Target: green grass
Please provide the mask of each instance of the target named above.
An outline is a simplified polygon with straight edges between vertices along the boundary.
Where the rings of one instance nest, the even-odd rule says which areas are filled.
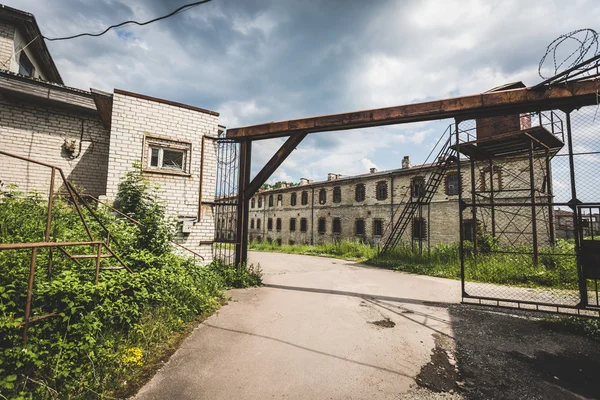
[[[394,270],[424,275],[456,279],[460,279],[460,261],[458,244],[440,244],[422,252],[414,251],[409,247],[401,246],[386,254],[380,256],[376,247],[358,241],[341,240],[333,242],[311,245],[278,245],[273,242],[250,243],[250,250],[333,257],[362,262],[366,264]],[[465,246],[465,277],[470,281],[533,287],[548,287],[566,289],[577,289],[577,277],[574,256],[560,256],[556,254],[573,254],[573,243],[565,241],[559,241],[556,246],[542,249],[540,253],[549,254],[540,256],[540,261],[536,266],[530,255],[516,254],[480,253],[477,257],[473,256],[470,246]],[[526,247],[503,249],[503,250],[528,251]]]

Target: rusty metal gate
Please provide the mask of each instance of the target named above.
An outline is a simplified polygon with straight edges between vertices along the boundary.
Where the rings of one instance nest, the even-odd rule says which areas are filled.
[[[237,208],[238,188],[239,162],[239,144],[232,140],[225,138],[224,132],[219,138],[217,142],[217,169],[215,195],[215,200],[212,204],[215,223],[215,230],[213,250],[213,258],[229,264],[234,263],[235,250],[235,246],[238,241],[238,236],[236,230],[238,212]]]
[[[598,282],[600,278],[600,211],[599,207],[600,189],[596,182],[600,172],[600,124],[596,117],[596,106],[582,109],[495,117],[483,119],[457,121],[454,146],[460,154],[459,173],[462,178],[459,202],[461,277],[463,302],[495,306],[600,317]],[[502,135],[489,135],[485,125],[506,128]]]

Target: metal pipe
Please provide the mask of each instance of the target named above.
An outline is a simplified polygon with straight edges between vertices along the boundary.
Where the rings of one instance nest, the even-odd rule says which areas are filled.
[[[464,242],[464,234],[463,230],[464,224],[462,212],[463,212],[462,185],[461,165],[460,158],[460,149],[459,126],[459,121],[455,120],[456,149],[457,159],[458,157],[457,168],[457,172],[459,177],[458,181],[459,209],[459,254],[461,266],[461,294],[464,298],[466,294],[465,287],[465,271]]]
[[[55,168],[52,168],[51,171],[50,185],[49,189],[48,204],[47,218],[46,225],[45,237],[45,241],[48,242],[50,238],[50,234],[52,215],[53,200],[55,175]],[[50,247],[49,254],[48,264],[47,268],[48,272],[48,277],[50,277],[52,272],[53,260],[53,249]]]
[[[32,293],[34,281],[35,269],[37,253],[37,248],[33,246],[30,267],[28,284],[26,301],[24,322],[23,343],[25,346],[27,343],[27,332],[30,319],[31,307]]]
[[[554,212],[552,203],[553,197],[553,190],[552,177],[551,162],[548,149],[545,152],[546,179],[547,194],[549,195],[548,215],[549,223],[549,237],[551,245],[555,245],[555,229]]]
[[[567,140],[569,156],[570,183],[571,185],[571,207],[573,211],[573,216],[574,238],[577,262],[578,280],[580,295],[580,305],[585,307],[588,303],[587,287],[585,278],[583,272],[583,266],[581,262],[581,253],[579,213],[577,205],[579,202],[577,198],[575,176],[575,171],[573,151],[571,119],[570,115],[570,111],[566,113],[567,136]]]
[[[201,220],[202,209],[203,191],[204,160],[205,148],[205,137],[203,134],[201,142],[201,161],[200,159],[201,164],[200,168],[199,185],[199,195],[198,212],[197,219],[199,223]]]
[[[490,203],[492,204],[491,209],[491,224],[492,236],[495,237],[496,235],[496,220],[495,216],[494,197],[494,169],[493,160],[491,159],[489,160],[490,180]],[[500,186],[498,189],[500,190]]]
[[[476,183],[475,166],[475,162],[472,158],[470,164],[471,186],[471,200],[472,204],[471,208],[472,220],[472,227],[474,231],[477,221],[476,195]],[[475,255],[479,254],[478,253],[478,238],[475,232],[472,232],[473,242],[473,250]],[[459,174],[459,183],[462,179]],[[482,179],[485,180],[485,173]],[[462,229],[465,227],[461,227],[461,231]]]
[[[95,285],[98,285],[99,281],[99,276],[101,259],[101,255],[102,245],[98,245],[97,248],[96,261],[95,280]]]
[[[533,259],[534,265],[538,265],[538,243],[537,220],[536,197],[535,184],[534,161],[533,162],[534,152],[534,143],[531,139],[529,142],[529,150],[528,154],[529,158],[529,168],[530,186],[531,208],[531,217],[533,247]]]
[[[100,241],[90,241],[86,242],[44,242],[22,243],[16,243],[0,244],[0,250],[15,250],[20,249],[39,248],[58,247],[81,246],[89,245],[90,246],[94,246],[103,243]]]

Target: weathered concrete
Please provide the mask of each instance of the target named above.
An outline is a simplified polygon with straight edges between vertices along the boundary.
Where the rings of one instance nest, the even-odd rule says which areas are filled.
[[[363,267],[351,262],[324,258],[266,253],[251,253],[251,261],[260,263],[264,273],[265,288],[231,291],[233,301],[198,327],[160,372],[139,392],[138,399],[211,399],[320,398],[351,399],[397,398],[399,394],[409,390],[421,368],[430,360],[432,350],[435,346],[433,333],[443,337],[452,336],[446,302],[459,302],[459,282]],[[372,322],[389,320],[396,324],[393,328],[380,327]]]
[[[597,398],[600,388],[597,373],[600,369],[600,342],[551,329],[539,317],[547,315],[508,312],[497,309],[459,304],[460,282],[413,275],[366,267],[351,262],[315,257],[266,253],[251,253],[251,260],[264,268],[265,288],[231,291],[232,302],[197,328],[170,360],[140,392],[136,399],[392,399],[568,399]]]

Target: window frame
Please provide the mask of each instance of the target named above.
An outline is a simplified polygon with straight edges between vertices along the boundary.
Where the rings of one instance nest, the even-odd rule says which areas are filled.
[[[260,196],[259,195],[258,200],[257,208],[259,208],[259,209],[263,207],[263,198],[264,197]]]
[[[460,180],[459,176],[457,172],[452,172],[447,174],[445,182],[446,188],[446,195],[450,196],[454,196],[459,194],[460,188]],[[452,178],[456,178],[456,182],[455,187],[456,188],[451,191],[450,180]]]
[[[317,229],[318,234],[323,235],[326,233],[327,223],[326,218],[324,217],[319,217],[318,222],[318,231]]]
[[[267,223],[267,229],[268,231],[272,231],[273,229],[273,220],[272,218],[268,218]]]
[[[355,218],[354,231],[355,235],[358,236],[364,236],[365,234],[365,222],[364,218],[357,218],[356,220]],[[359,225],[360,223],[361,227],[362,232],[359,232]]]
[[[255,208],[256,202],[255,203],[255,199],[254,196],[251,200],[251,208]]]
[[[355,186],[355,200],[356,202],[360,202],[365,201],[366,195],[366,188],[365,184],[361,183],[360,183]]]
[[[257,218],[256,229],[259,230],[261,229],[261,219],[259,218]]]
[[[184,176],[191,177],[192,143],[188,141],[148,134],[144,134],[142,159],[143,172],[148,173],[153,173]],[[181,153],[181,168],[173,167],[164,165],[164,157],[165,151],[172,152]],[[154,160],[154,152],[157,151],[156,160],[156,165],[152,165]]]
[[[335,235],[341,235],[342,231],[341,220],[342,219],[338,217],[334,217],[332,221],[332,233]],[[335,229],[338,228],[337,230]]]
[[[378,181],[376,185],[376,198],[378,201],[382,201],[387,199],[388,195],[388,185],[387,181]]]
[[[411,196],[413,199],[417,199],[424,196],[425,194],[425,187],[426,185],[425,178],[421,176],[416,176],[418,177],[413,177],[411,180]],[[420,188],[417,192],[416,187],[416,183],[419,182],[422,184],[418,186]],[[416,193],[418,192],[423,192],[421,193]]]
[[[308,203],[308,191],[303,191],[301,194],[301,205],[307,205]]]
[[[289,228],[290,232],[295,232],[296,230],[296,218],[290,218],[289,224]]]
[[[31,60],[24,50],[25,49],[21,49],[19,56],[18,62],[19,70],[19,74],[26,77],[34,78],[35,76],[36,69]],[[22,65],[26,63],[28,65]]]
[[[341,203],[342,196],[341,195],[341,187],[339,186],[335,186],[333,189],[333,203]]]
[[[250,221],[250,229],[254,229],[254,220],[253,217]]]
[[[373,236],[375,236],[379,237],[383,235],[383,219],[379,218],[375,218],[374,220],[373,218]],[[379,229],[377,229],[377,225],[379,224]],[[378,232],[379,230],[379,234]]]
[[[327,192],[325,188],[323,188],[319,190],[319,204],[323,205],[326,204],[327,198]]]
[[[277,232],[281,232],[282,228],[282,220],[281,218],[277,218],[276,221],[276,230]]]
[[[417,217],[413,218],[411,230],[411,234],[412,240],[423,240],[427,239],[428,232],[427,231],[427,222],[425,218],[419,217],[421,218]],[[415,235],[416,223],[419,223],[421,228],[418,235]]]
[[[282,207],[283,203],[283,196],[282,194],[278,194],[277,197],[277,207]]]
[[[292,206],[296,206],[297,202],[297,193],[295,192],[293,193],[291,193],[290,200],[290,205]]]
[[[274,198],[272,194],[270,196],[269,194],[268,201],[268,207],[271,208],[274,206]]]
[[[307,226],[307,218],[301,218],[300,221],[300,232],[306,233],[308,231]]]

